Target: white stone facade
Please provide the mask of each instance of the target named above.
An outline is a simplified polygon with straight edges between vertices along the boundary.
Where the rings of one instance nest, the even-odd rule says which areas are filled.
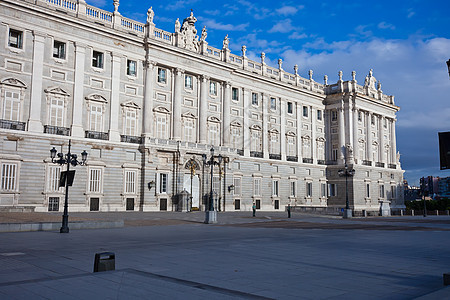
[[[357,172],[349,180],[349,203],[356,213],[366,211],[370,213],[403,208],[402,174],[396,149],[395,127],[397,107],[392,96],[384,95],[371,70],[363,85],[358,85],[353,72],[351,81],[343,81],[341,72],[337,84],[319,83],[313,80],[311,70],[308,80],[299,76],[297,65],[292,74],[283,70],[280,59],[278,69],[265,65],[263,52],[259,62],[248,60],[245,45],[240,55],[231,54],[226,36],[221,50],[208,46],[206,29],[197,32],[193,13],[182,22],[176,20],[174,33],[158,30],[153,22],[154,12],[149,8],[147,24],[121,17],[115,0],[115,12],[110,13],[88,5],[83,1],[5,0],[0,3],[0,114],[0,153],[1,175],[0,208],[30,207],[38,211],[63,210],[64,189],[57,186],[61,166],[51,163],[48,151],[54,147],[60,152],[67,152],[68,140],[72,140],[73,153],[89,152],[87,166],[77,166],[74,184],[70,189],[69,211],[172,210],[183,209],[175,196],[185,190],[192,193],[192,207],[204,210],[204,195],[209,193],[208,168],[203,169],[202,156],[214,145],[216,155],[221,154],[227,163],[215,168],[213,187],[221,211],[250,210],[253,202],[262,210],[283,210],[287,205],[320,209],[340,210],[345,204],[345,179],[336,172],[346,164]],[[195,160],[195,173],[191,179],[189,165],[191,159]]]

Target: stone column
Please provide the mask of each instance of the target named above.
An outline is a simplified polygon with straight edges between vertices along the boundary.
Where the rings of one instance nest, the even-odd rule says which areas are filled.
[[[398,164],[399,162],[398,160],[397,162],[397,158],[396,141],[396,133],[395,126],[396,120],[394,119],[392,119],[391,124],[391,154],[392,160],[391,160],[393,164]]]
[[[174,70],[175,77],[174,75],[174,80],[173,105],[173,140],[177,141],[181,140],[181,117],[182,95],[182,89],[183,75],[184,71],[178,68]]]
[[[270,99],[268,99],[268,95],[263,93],[261,93],[261,97],[262,119],[263,122],[262,127],[262,146],[263,156],[265,159],[269,159],[270,150],[269,149],[269,143],[270,143],[268,134],[269,130],[269,107],[269,103]]]
[[[85,45],[77,43],[75,45],[75,64],[74,81],[73,104],[73,108],[72,110],[73,114],[72,118],[71,135],[78,137],[84,137],[84,132],[82,122],[82,118],[84,109],[82,109],[84,100],[83,98],[85,65],[85,55],[86,49]]]
[[[326,136],[325,149],[324,148],[325,154],[325,161],[333,159],[331,154],[332,152],[332,148],[331,129],[331,115],[330,110],[324,110],[324,119]]]
[[[209,77],[204,75],[202,75],[200,81],[200,88],[199,111],[199,137],[198,139],[199,143],[206,144],[207,142],[207,121],[208,99],[208,89],[207,85]]]
[[[317,111],[311,106],[310,112],[311,118],[311,145],[310,149],[311,153],[311,158],[313,159],[313,163],[315,161],[317,161],[316,149],[317,147],[316,142],[317,144],[316,137],[316,132],[317,128],[316,127]]]
[[[296,109],[297,129],[297,148],[298,162],[302,162],[302,106],[301,104],[297,102],[296,105]]]
[[[111,53],[112,58],[111,79],[112,77],[111,84],[110,119],[109,134],[109,140],[112,141],[119,142],[120,140],[119,124],[120,116],[120,85],[121,63],[121,57],[114,53]]]
[[[354,163],[362,164],[361,163],[360,159],[361,160],[359,156],[359,151],[358,132],[358,115],[359,113],[357,108],[355,107],[354,106],[353,113],[353,149],[354,159],[355,157]]]
[[[249,110],[250,102],[250,93],[248,89],[243,88],[243,140],[244,152],[244,156],[248,157],[250,156],[251,144],[250,127],[249,129],[250,124],[249,119],[250,108]]]
[[[380,162],[385,164],[387,163],[386,159],[385,146],[385,141],[384,136],[385,132],[384,123],[385,118],[384,116],[380,116],[379,119],[379,138],[380,148],[379,152]]]
[[[344,155],[345,147],[345,128],[344,119],[345,121],[344,113],[344,109],[342,108],[338,108],[338,117],[339,137],[339,149],[338,153],[339,155],[338,159],[338,163],[341,164],[345,163],[344,159],[345,159]]]
[[[145,87],[144,94],[143,129],[143,133],[144,137],[152,137],[153,133],[153,93],[154,71],[154,67],[156,64],[155,62],[151,62],[147,60],[145,64]]]
[[[279,138],[281,149],[280,148],[281,158],[284,161],[286,161],[286,146],[287,142],[286,133],[286,122],[285,118],[286,114],[286,103],[282,100],[284,99],[280,98],[280,117],[281,115],[280,121],[281,119],[280,134]]]
[[[222,116],[223,121],[222,128],[223,143],[222,144],[227,147],[231,146],[230,145],[230,124],[231,120],[230,116],[231,94],[231,84],[230,82],[226,82],[223,86],[224,86],[224,97],[222,110],[223,118]]]
[[[34,37],[33,44],[33,57],[32,74],[31,91],[30,112],[28,122],[28,131],[43,133],[43,127],[41,119],[42,103],[43,65],[44,61],[45,39],[45,34],[34,31],[33,33]]]
[[[373,156],[372,155],[373,150],[372,149],[372,132],[371,125],[372,113],[368,112],[367,111],[365,115],[366,119],[366,143],[367,141],[366,148],[366,160],[371,161],[372,161]]]

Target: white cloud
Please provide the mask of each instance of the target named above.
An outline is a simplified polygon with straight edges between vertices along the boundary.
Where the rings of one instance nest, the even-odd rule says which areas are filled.
[[[377,28],[384,29],[388,29],[395,30],[395,26],[391,24],[387,23],[383,21],[384,22],[380,22],[377,26],[379,27]]]
[[[199,17],[198,19],[202,21],[203,25],[204,25],[208,28],[213,29],[228,31],[245,31],[249,25],[249,23],[234,25],[236,24],[224,24],[220,22],[217,22],[216,20]]]
[[[283,33],[285,33],[290,32],[296,30],[301,30],[301,28],[298,28],[292,25],[292,20],[290,19],[285,19],[278,22],[267,32],[272,33],[278,32]]]
[[[407,10],[407,18],[412,18],[415,14],[415,13],[412,8],[411,8]]]
[[[216,16],[218,15],[222,12],[219,10],[206,10],[203,12],[207,15],[209,15]]]
[[[369,26],[367,25],[358,25],[355,29],[356,32],[361,36],[365,37],[369,37],[373,35],[372,31],[365,29]]]
[[[296,7],[292,6],[282,6],[282,7],[275,10],[277,14],[285,16],[290,15],[295,15],[299,10],[305,8],[303,7],[305,6],[301,5]]]
[[[295,33],[294,31],[291,35],[290,34],[288,38],[291,39],[303,39],[308,37],[308,35],[304,33],[301,33],[301,34],[295,31]]]

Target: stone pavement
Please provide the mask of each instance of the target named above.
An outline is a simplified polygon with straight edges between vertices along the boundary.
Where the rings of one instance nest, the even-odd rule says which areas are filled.
[[[124,228],[73,230],[67,234],[51,231],[0,233],[0,299],[237,299],[450,299],[450,289],[443,286],[442,274],[450,272],[450,218],[445,216],[419,217],[361,218],[345,220],[333,217],[293,214],[293,218],[287,219],[285,213],[257,212],[257,218],[251,218],[251,212],[243,213],[228,212],[219,214],[219,225],[203,224],[204,213],[157,213],[124,212],[120,213],[72,213],[69,218],[69,228],[72,221],[124,220]],[[93,273],[94,254],[106,251],[115,252],[116,271]],[[15,216],[16,222],[36,222],[31,215]],[[0,213],[0,224],[4,220]],[[55,214],[60,221],[61,214]]]

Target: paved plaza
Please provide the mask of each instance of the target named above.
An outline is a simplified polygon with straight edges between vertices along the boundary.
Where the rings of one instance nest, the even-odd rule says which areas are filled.
[[[218,214],[219,224],[203,224],[204,212],[188,213],[75,213],[70,215],[69,222],[98,221],[124,220],[123,228],[71,230],[69,234],[61,234],[57,231],[18,232],[0,233],[0,299],[416,299],[450,299],[450,289],[444,286],[442,276],[450,271],[450,216],[368,218],[357,218],[346,220],[340,218],[297,214],[288,219],[285,213],[258,212],[254,219],[250,212],[244,213],[227,212]],[[29,222],[60,221],[60,214],[12,214],[8,220],[0,213],[0,222]],[[108,252],[115,253],[115,271],[93,273],[95,253]]]

